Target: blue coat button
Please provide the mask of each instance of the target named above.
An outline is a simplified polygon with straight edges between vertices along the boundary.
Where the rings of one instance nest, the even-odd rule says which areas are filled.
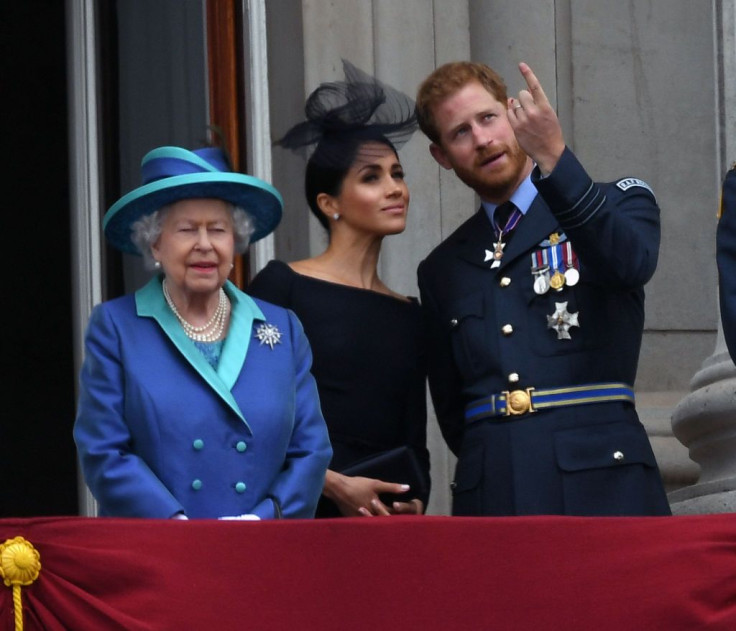
[[[239,441],[236,445],[236,447],[237,451],[241,453],[245,452],[247,448],[247,444],[243,441]]]
[[[204,448],[204,441],[201,439],[197,439],[193,441],[193,448],[198,451]]]
[[[237,482],[235,486],[236,492],[241,494],[245,492],[246,488],[246,484],[243,482]]]
[[[202,481],[198,479],[195,479],[192,483],[192,489],[196,491],[200,490],[202,487]]]

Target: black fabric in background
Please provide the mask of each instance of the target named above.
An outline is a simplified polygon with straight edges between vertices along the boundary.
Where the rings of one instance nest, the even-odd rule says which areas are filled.
[[[65,3],[57,0],[25,0],[21,2],[3,2],[0,8],[0,73],[3,89],[0,110],[2,149],[1,187],[3,254],[1,289],[3,310],[2,353],[3,362],[2,412],[0,416],[0,517],[77,514],[76,454],[71,434],[75,403],[71,302],[69,169],[68,164],[68,117],[66,75]]]

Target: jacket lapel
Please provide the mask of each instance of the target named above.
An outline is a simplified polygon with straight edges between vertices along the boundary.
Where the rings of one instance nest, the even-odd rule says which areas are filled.
[[[228,281],[225,286],[225,290],[231,302],[232,307],[230,325],[218,366],[217,373],[229,390],[233,388],[245,362],[252,336],[254,321],[266,321],[263,313],[251,298],[236,288],[233,284]]]
[[[263,319],[263,314],[253,301],[239,291],[228,281],[225,286],[225,290],[231,300],[231,320],[227,338],[224,344],[216,372],[196,347],[193,341],[189,339],[165,301],[161,285],[162,277],[157,275],[135,294],[137,314],[141,317],[150,317],[154,319],[186,360],[248,427],[248,424],[231,391],[244,364],[250,340],[250,334],[254,319]]]
[[[534,200],[527,213],[521,220],[514,231],[513,237],[505,248],[500,269],[504,268],[521,255],[525,255],[556,230],[558,230],[559,224],[539,195]]]
[[[487,251],[492,252],[495,239],[493,229],[485,212],[482,207],[479,211],[465,223],[462,230],[457,236],[457,251],[459,256],[468,262],[478,267],[489,269],[492,261],[485,261]]]
[[[505,247],[500,266],[495,270],[501,270],[520,256],[526,254],[558,228],[558,223],[540,196],[536,196],[526,215],[520,221],[514,231],[513,237]],[[466,223],[463,230],[458,236],[458,255],[471,264],[487,269],[491,269],[492,260],[485,260],[487,256],[486,251],[492,252],[496,241],[493,228],[482,206],[477,213]]]

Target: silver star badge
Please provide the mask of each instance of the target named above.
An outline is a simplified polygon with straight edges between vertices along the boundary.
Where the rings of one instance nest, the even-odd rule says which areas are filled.
[[[281,343],[281,334],[276,326],[268,323],[262,323],[256,329],[255,336],[259,341],[261,345],[267,344],[272,350],[275,344]]]
[[[574,326],[579,328],[578,316],[579,312],[570,313],[567,309],[568,301],[563,302],[555,302],[556,311],[552,314],[547,316],[548,328],[557,331],[557,339],[571,339],[569,329]]]
[[[500,248],[498,243],[493,243],[495,250],[486,250],[486,258],[482,259],[484,263],[488,263],[488,261],[494,261],[491,264],[491,270],[497,267],[501,267],[501,259],[499,255],[499,251],[503,255],[503,250],[507,245],[504,243],[500,244]]]

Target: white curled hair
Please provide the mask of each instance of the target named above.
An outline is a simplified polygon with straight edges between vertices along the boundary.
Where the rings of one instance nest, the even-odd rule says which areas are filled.
[[[161,235],[164,217],[172,206],[168,205],[140,218],[131,225],[131,239],[142,256],[145,268],[149,270],[155,269],[155,260],[152,254],[152,247]],[[236,254],[242,254],[249,248],[250,238],[254,231],[253,221],[248,213],[242,208],[228,203],[228,206],[232,213],[234,238],[234,249]]]

